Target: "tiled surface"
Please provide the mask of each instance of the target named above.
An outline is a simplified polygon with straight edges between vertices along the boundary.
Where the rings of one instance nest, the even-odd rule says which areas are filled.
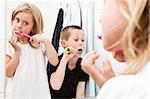
[[[0,1],[0,16],[1,14],[0,19],[0,39],[4,39],[5,37],[4,36],[5,26],[5,22],[6,24],[4,17],[5,19],[5,4],[4,0]]]
[[[0,93],[0,99],[4,99],[4,93]]]
[[[4,40],[0,40],[0,99],[3,99],[4,92],[5,80],[4,82],[5,78],[5,73],[4,75],[5,69],[4,70],[5,67],[5,46],[4,48],[5,41]]]

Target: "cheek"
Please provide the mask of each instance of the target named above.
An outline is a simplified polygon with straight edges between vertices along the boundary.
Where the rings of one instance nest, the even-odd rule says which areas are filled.
[[[126,25],[125,22],[126,20],[125,19],[120,12],[115,6],[110,5],[105,8],[101,18],[101,23],[103,32],[102,35],[103,45],[106,50],[111,51],[112,51],[120,47],[120,45],[117,45],[112,48],[110,47],[113,45],[118,41],[119,41],[122,36],[123,33]],[[111,12],[110,10],[111,8]]]
[[[32,26],[27,26],[29,27],[25,27],[23,31],[25,32],[23,33],[28,33],[29,34],[32,30],[33,29]]]

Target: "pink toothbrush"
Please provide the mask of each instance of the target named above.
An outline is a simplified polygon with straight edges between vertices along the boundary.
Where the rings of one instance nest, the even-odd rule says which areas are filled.
[[[29,34],[22,33],[18,31],[15,31],[15,34],[21,36],[23,36],[30,39],[31,45],[31,46],[35,48],[39,48],[40,44],[39,42],[33,42],[32,36],[28,35]]]
[[[27,34],[19,32],[20,31],[15,31],[15,34],[26,37],[27,38],[31,38],[31,36]]]

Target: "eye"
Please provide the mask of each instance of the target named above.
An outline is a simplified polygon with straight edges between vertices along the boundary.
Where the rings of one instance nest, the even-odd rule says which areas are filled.
[[[83,38],[82,42],[86,41],[84,40]]]
[[[24,22],[24,25],[29,25],[29,23],[28,22]]]
[[[20,21],[20,19],[19,18],[15,18],[15,22],[19,23]]]
[[[73,39],[76,41],[78,41],[78,39]]]

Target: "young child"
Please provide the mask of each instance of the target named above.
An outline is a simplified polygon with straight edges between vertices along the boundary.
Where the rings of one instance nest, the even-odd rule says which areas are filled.
[[[6,58],[7,67],[6,68],[6,74],[8,78],[8,81],[6,87],[6,99],[50,99],[51,97],[49,92],[49,88],[46,69],[47,62],[46,61],[46,57],[49,62],[55,66],[57,65],[58,61],[57,53],[48,39],[41,36],[40,35],[40,34],[43,30],[43,21],[42,16],[40,11],[35,5],[28,3],[20,3],[17,8],[13,11],[11,19],[12,23],[12,35],[9,40],[10,45],[7,53]],[[26,37],[27,34],[32,34],[32,40]],[[37,43],[39,46],[35,48],[32,46]],[[16,31],[20,33],[20,35],[19,35],[15,33]],[[8,51],[12,48],[13,49],[13,53],[12,50]]]
[[[70,98],[79,98],[84,97],[85,87],[85,85],[88,79],[88,75],[82,71],[80,64],[82,59],[81,56],[82,52],[84,49],[84,32],[82,28],[78,26],[74,25],[72,25],[64,28],[61,33],[61,44],[64,49],[64,53],[59,56],[59,61],[60,59],[58,66],[54,66],[50,64],[48,64],[48,68],[47,69],[49,81],[51,94],[53,99],[60,98],[65,98],[63,99]]]
[[[149,78],[150,72],[150,35],[149,14],[149,0],[106,0],[106,4],[104,9],[104,13],[102,14],[101,21],[104,33],[102,38],[104,45],[105,49],[112,52],[121,48],[124,52],[125,59],[128,64],[128,67],[123,74],[119,76],[113,77],[113,73],[111,69],[110,68],[102,71],[95,68],[95,64],[94,63],[97,58],[99,56],[97,52],[89,53],[82,62],[82,69],[92,76],[96,81],[99,85],[104,84],[102,87],[98,96],[96,99],[146,99],[150,99],[150,76]],[[106,62],[105,67],[110,67],[110,63]],[[112,13],[109,11],[112,10]],[[110,70],[109,72],[106,70]]]

